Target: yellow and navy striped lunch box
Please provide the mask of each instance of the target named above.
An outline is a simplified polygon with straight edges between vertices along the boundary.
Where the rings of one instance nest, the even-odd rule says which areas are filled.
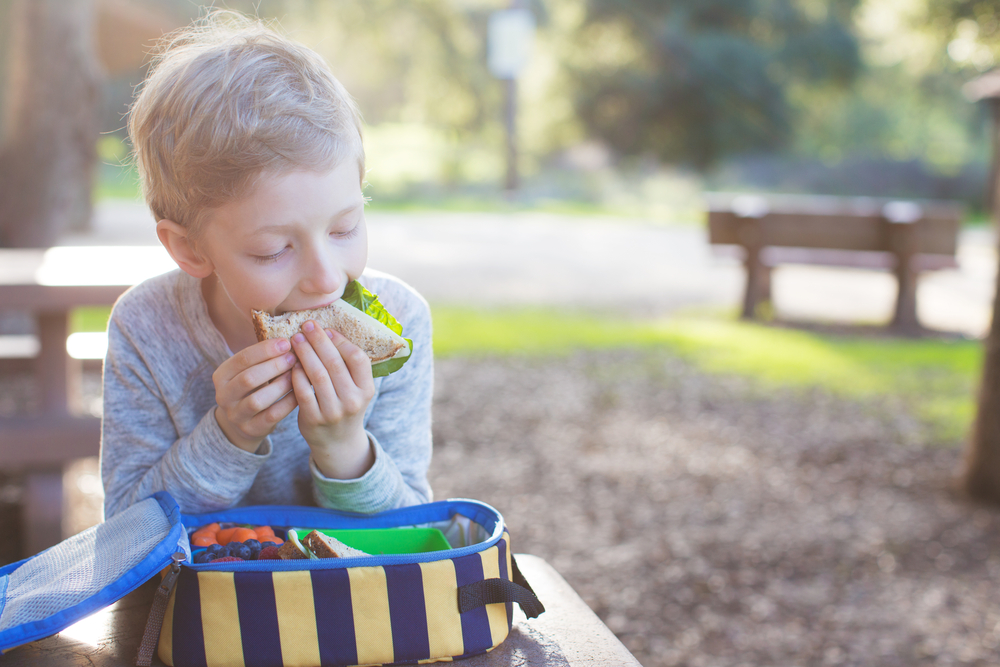
[[[157,649],[161,661],[173,667],[304,667],[422,663],[466,657],[491,650],[506,638],[512,623],[513,602],[518,602],[530,618],[543,610],[516,567],[501,514],[490,506],[474,500],[447,500],[370,515],[352,514],[317,508],[269,506],[248,507],[181,518],[188,530],[214,523],[242,525],[266,524],[277,529],[299,526],[336,531],[379,531],[393,540],[393,531],[417,528],[440,530],[444,540],[429,551],[393,553],[391,541],[383,552],[348,558],[237,561],[197,564],[187,560],[179,565],[163,614]]]
[[[150,666],[154,652],[171,667],[313,667],[421,663],[455,659],[489,651],[505,639],[511,628],[514,601],[530,619],[545,610],[517,569],[502,517],[494,508],[474,500],[448,500],[370,515],[351,514],[317,508],[270,506],[237,508],[203,515],[183,515],[173,497],[162,491],[35,556],[0,568],[0,652],[51,635],[121,598],[155,576],[162,574],[135,664]],[[188,535],[200,526],[215,523],[236,527],[269,525],[276,536],[284,528],[314,529],[354,539],[382,535],[355,557],[284,560],[255,559],[203,562]],[[441,532],[437,542],[426,547],[411,548],[417,531]]]

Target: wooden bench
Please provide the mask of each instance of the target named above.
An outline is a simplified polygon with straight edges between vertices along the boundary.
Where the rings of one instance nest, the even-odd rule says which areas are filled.
[[[5,471],[25,473],[25,484],[22,497],[25,555],[31,555],[62,540],[63,466],[71,460],[99,454],[100,418],[80,413],[81,361],[70,356],[67,348],[70,312],[83,306],[111,306],[132,284],[170,268],[173,264],[161,247],[85,247],[81,246],[44,249],[0,249],[0,310],[30,312],[35,321],[38,340],[38,352],[33,361],[33,374],[39,391],[39,409],[36,414],[0,416],[0,465]]]
[[[755,319],[760,303],[771,301],[771,270],[779,264],[811,264],[891,270],[896,278],[899,288],[890,328],[904,334],[918,334],[922,329],[917,316],[916,291],[919,274],[924,271],[956,267],[957,239],[963,213],[961,205],[952,202],[781,195],[773,196],[709,193],[707,197],[709,240],[712,245],[737,246],[742,249],[747,276],[741,317]]]

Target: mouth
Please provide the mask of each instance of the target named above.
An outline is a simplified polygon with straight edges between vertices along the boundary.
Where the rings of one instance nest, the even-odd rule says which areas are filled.
[[[273,315],[277,317],[288,313],[309,310],[316,310],[324,308],[336,302],[339,299],[333,299],[317,305],[310,305],[298,308],[287,310],[276,309]]]

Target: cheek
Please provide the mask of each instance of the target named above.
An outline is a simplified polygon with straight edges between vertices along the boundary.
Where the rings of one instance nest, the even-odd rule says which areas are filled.
[[[253,308],[271,310],[280,304],[287,294],[287,290],[281,291],[284,283],[281,277],[260,267],[239,271],[224,275],[220,273],[219,277],[224,289],[232,302],[242,311],[248,312]]]
[[[367,264],[368,248],[368,242],[366,230],[359,235],[356,247],[351,268],[357,274],[352,277],[357,278],[363,272]]]

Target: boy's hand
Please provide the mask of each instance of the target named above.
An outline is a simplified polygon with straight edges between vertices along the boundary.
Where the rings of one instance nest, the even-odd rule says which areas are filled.
[[[374,462],[374,455],[363,427],[363,418],[368,405],[375,393],[370,360],[364,352],[338,332],[323,329],[312,320],[302,325],[302,332],[292,337],[292,344],[299,361],[292,373],[292,383],[299,408],[298,418],[300,431],[312,450],[313,461],[325,476],[336,479],[353,479],[365,473]]]
[[[273,339],[256,343],[240,351],[221,364],[213,375],[217,405],[215,417],[226,436],[234,445],[250,452],[255,452],[264,438],[271,433],[279,422],[294,410],[297,403],[292,387],[291,371],[297,359],[290,351],[289,341],[282,339]]]

